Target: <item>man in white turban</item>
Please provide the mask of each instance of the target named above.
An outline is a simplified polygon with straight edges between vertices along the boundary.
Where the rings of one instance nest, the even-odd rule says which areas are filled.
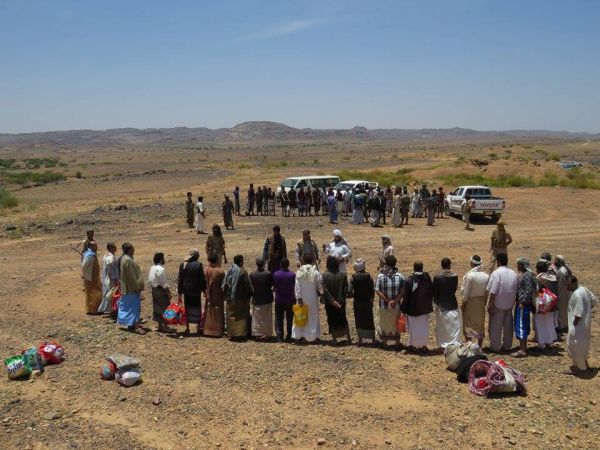
[[[346,265],[350,260],[352,254],[347,242],[343,237],[342,232],[338,229],[333,230],[333,241],[327,246],[325,246],[324,251],[325,254],[333,256],[337,258],[339,262],[339,271],[346,273]]]

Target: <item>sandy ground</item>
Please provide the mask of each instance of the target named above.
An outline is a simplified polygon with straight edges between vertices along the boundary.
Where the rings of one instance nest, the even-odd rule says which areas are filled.
[[[474,396],[447,370],[442,355],[419,356],[367,346],[329,346],[327,334],[322,345],[302,346],[273,343],[232,343],[227,340],[191,337],[179,339],[155,333],[139,336],[120,331],[109,318],[85,316],[78,257],[68,246],[82,238],[87,228],[93,227],[101,247],[109,240],[134,242],[137,260],[146,273],[155,251],[165,251],[168,277],[174,284],[177,267],[191,245],[203,248],[205,239],[186,229],[182,193],[189,189],[207,195],[209,223],[221,221],[218,209],[221,194],[250,179],[271,185],[298,166],[258,173],[226,158],[201,172],[183,163],[162,173],[142,174],[166,166],[146,160],[128,175],[107,179],[91,178],[17,191],[23,207],[3,221],[25,226],[21,237],[0,237],[0,259],[5,270],[0,272],[0,354],[7,357],[43,339],[54,339],[66,347],[66,362],[29,381],[11,381],[0,377],[0,447],[9,449],[116,448],[316,448],[319,438],[326,448],[596,448],[600,427],[597,369],[584,379],[571,375],[563,341],[544,354],[517,360],[505,355],[503,359],[528,375],[528,396],[485,399]],[[519,255],[535,260],[542,251],[565,254],[582,284],[599,293],[600,249],[600,192],[557,188],[523,189],[495,189],[507,201],[506,222],[515,242],[510,249],[511,266]],[[466,231],[456,218],[439,219],[435,227],[427,227],[421,218],[402,229],[350,225],[344,217],[339,224],[356,257],[365,257],[369,272],[374,273],[380,249],[380,235],[391,234],[402,274],[409,275],[414,260],[421,259],[430,273],[438,272],[441,257],[450,257],[460,277],[467,271],[469,255],[476,253],[488,258],[489,239],[493,226],[484,221],[475,222],[474,231]],[[228,255],[243,254],[249,262],[262,252],[262,244],[274,224],[280,224],[291,249],[304,228],[311,229],[318,244],[329,242],[333,228],[325,218],[283,218],[279,216],[236,219],[236,230],[225,233]],[[99,379],[98,371],[105,357],[114,350],[141,358],[144,375],[144,383],[128,389]],[[595,316],[590,365],[600,367],[599,324]],[[147,291],[142,313],[152,329],[150,295]],[[105,207],[125,203],[129,209],[116,212]],[[351,299],[347,314],[354,334]],[[434,334],[430,333],[430,348],[435,347]]]

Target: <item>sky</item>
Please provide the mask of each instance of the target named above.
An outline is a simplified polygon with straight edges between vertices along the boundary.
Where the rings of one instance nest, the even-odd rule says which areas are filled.
[[[270,120],[301,128],[349,128],[357,125],[369,128],[439,128],[462,127],[483,130],[536,129],[600,132],[600,1],[596,0],[314,0],[163,1],[147,0],[0,0],[0,132],[15,133],[48,130],[171,127],[178,126],[220,128],[251,120]]]

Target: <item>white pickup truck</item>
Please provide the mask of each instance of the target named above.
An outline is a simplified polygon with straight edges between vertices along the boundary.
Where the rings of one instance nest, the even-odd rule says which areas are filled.
[[[505,200],[497,197],[493,197],[490,188],[486,186],[460,186],[451,193],[447,195],[446,214],[462,214],[461,206],[466,195],[470,195],[471,209],[471,215],[480,215],[489,217],[494,224],[499,220],[505,208]]]

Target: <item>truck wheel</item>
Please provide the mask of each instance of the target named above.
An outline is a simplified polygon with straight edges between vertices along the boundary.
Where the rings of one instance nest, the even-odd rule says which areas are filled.
[[[495,224],[500,220],[501,216],[501,214],[493,214],[491,217],[491,222]]]
[[[446,203],[444,210],[445,214],[448,216],[453,216],[453,212],[450,209],[449,205],[447,204]]]

